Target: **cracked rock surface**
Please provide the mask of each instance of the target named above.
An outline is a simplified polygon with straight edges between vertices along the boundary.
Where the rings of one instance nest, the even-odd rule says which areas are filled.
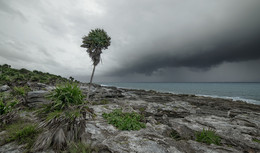
[[[87,118],[84,141],[93,145],[99,148],[99,152],[111,152],[115,153],[120,152],[161,153],[205,153],[209,152],[214,153],[241,153],[245,152],[252,153],[256,153],[260,152],[260,143],[253,141],[254,138],[260,140],[260,105],[249,104],[241,101],[234,101],[225,99],[204,97],[184,94],[178,95],[167,93],[160,93],[155,91],[151,91],[128,89],[120,89],[113,87],[104,87],[96,85],[92,87],[90,97],[92,101],[97,102],[93,105],[89,106],[97,116],[93,119]],[[112,125],[108,124],[106,120],[102,117],[102,114],[111,112],[115,109],[121,109],[126,112],[136,112],[145,116],[145,121],[146,127],[138,131],[125,131],[119,130]],[[209,145],[195,141],[196,133],[204,129],[213,129],[221,139],[221,145],[217,145],[213,144]],[[32,91],[29,95],[30,104],[33,106],[44,103],[49,103],[49,101],[43,99],[46,92],[41,90],[36,91]],[[20,146],[14,146],[14,144],[7,144],[4,146],[0,146],[0,152],[16,152],[20,150]],[[177,140],[171,137],[171,131],[177,132],[180,138]],[[88,91],[87,86],[82,85],[81,89],[85,95]],[[99,101],[106,99],[107,103],[104,104]],[[44,87],[48,89],[53,89],[53,87]]]

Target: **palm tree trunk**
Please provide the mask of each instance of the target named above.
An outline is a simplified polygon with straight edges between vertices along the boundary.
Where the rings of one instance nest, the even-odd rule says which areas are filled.
[[[96,65],[94,65],[92,73],[90,80],[88,93],[87,96],[88,101],[89,99],[90,87],[91,87],[94,74]]]

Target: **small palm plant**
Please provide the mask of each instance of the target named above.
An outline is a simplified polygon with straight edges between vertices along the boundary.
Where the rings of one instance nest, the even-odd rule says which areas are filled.
[[[54,110],[61,110],[66,109],[71,105],[79,105],[84,103],[84,96],[82,92],[78,86],[79,85],[75,84],[66,83],[65,85],[61,85],[56,87],[57,88],[46,97],[49,98],[53,101],[52,108]]]
[[[196,133],[196,141],[205,143],[209,145],[213,143],[213,144],[220,145],[221,143],[221,138],[215,133],[217,132],[212,129],[208,129],[208,130],[203,129],[203,131],[199,132]]]
[[[102,50],[107,49],[111,42],[111,39],[106,32],[102,29],[96,28],[98,29],[92,30],[90,31],[88,35],[83,37],[82,39],[83,39],[81,47],[86,48],[87,48],[86,52],[88,53],[93,63],[93,69],[92,74],[90,79],[89,90],[90,92],[90,87],[92,83],[93,78],[95,70],[95,67],[100,63],[101,59]],[[89,94],[88,92],[87,98],[89,99]]]
[[[43,119],[44,119],[41,125],[43,127],[44,131],[36,140],[33,147],[33,151],[35,152],[46,149],[51,147],[53,149],[58,152],[61,150],[66,150],[68,146],[66,146],[72,142],[76,142],[81,141],[85,133],[86,124],[87,118],[89,119],[94,118],[94,114],[92,109],[87,106],[84,100],[84,96],[78,85],[74,83],[67,83],[67,84],[55,87],[57,88],[51,92],[47,97],[51,99],[52,103],[48,104],[44,107],[38,111],[38,116]]]

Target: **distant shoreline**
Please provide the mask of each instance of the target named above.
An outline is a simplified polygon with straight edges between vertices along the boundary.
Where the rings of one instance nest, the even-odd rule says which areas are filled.
[[[238,97],[223,96],[215,95],[199,94],[183,93],[178,93],[167,91],[158,90],[152,89],[143,89],[139,88],[125,87],[116,86],[110,85],[106,85],[105,83],[101,83],[98,85],[101,85],[103,87],[109,87],[127,90],[138,90],[151,91],[155,91],[161,93],[168,93],[176,95],[190,95],[194,96],[192,95],[199,97],[214,98],[228,100],[234,101],[248,103],[246,104],[251,104],[260,105],[260,101],[253,99],[249,99]],[[154,83],[158,83],[156,82],[151,82]],[[146,82],[144,83],[149,83],[147,82]],[[245,82],[244,82],[242,83],[247,83]],[[140,81],[139,83],[141,83]],[[198,83],[197,81],[196,83]],[[207,83],[209,83],[208,81]],[[211,83],[213,83],[212,81]],[[222,83],[224,83],[223,81]],[[234,81],[233,83],[235,83]]]

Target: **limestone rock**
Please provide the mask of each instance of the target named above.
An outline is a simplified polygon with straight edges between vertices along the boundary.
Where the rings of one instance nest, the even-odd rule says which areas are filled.
[[[0,87],[0,92],[4,92],[10,90],[10,87],[8,85],[4,85]]]
[[[28,92],[27,100],[27,104],[30,106],[38,106],[43,104],[47,104],[50,103],[50,100],[47,99],[46,96],[48,93],[48,91],[40,90],[38,91],[32,91]]]

